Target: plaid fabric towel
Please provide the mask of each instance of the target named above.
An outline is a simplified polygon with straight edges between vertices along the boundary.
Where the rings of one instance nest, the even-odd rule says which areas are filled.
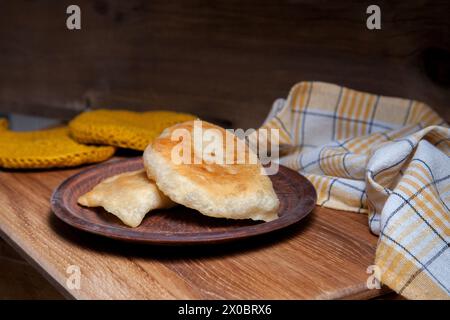
[[[449,248],[450,232],[450,131],[447,124],[428,106],[417,101],[376,95],[357,91],[331,84],[316,82],[302,82],[293,87],[287,99],[277,99],[263,127],[280,129],[280,163],[304,174],[314,185],[318,194],[318,205],[343,210],[367,213],[370,230],[379,236],[375,260],[381,282],[407,298],[416,299],[450,299],[450,252]]]

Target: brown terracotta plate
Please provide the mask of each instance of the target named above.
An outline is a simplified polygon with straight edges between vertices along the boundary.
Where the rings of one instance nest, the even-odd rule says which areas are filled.
[[[249,220],[233,220],[213,218],[202,215],[196,211],[180,205],[170,209],[153,211],[148,214],[140,226],[136,228],[129,228],[113,215],[107,212],[102,208],[86,208],[77,204],[78,197],[92,189],[97,183],[110,176],[123,172],[137,170],[143,168],[142,159],[141,157],[125,160],[118,160],[98,165],[74,175],[65,180],[54,192],[51,199],[52,209],[57,216],[67,223],[79,229],[112,238],[124,240],[157,244],[170,244],[177,245],[221,242],[245,238],[281,229],[299,221],[311,212],[316,202],[316,193],[314,187],[306,178],[294,171],[282,166],[277,174],[270,177],[280,201],[279,218],[270,222],[257,222]]]

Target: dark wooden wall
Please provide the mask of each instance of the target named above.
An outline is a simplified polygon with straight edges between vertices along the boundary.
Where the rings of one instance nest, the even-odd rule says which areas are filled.
[[[246,0],[203,1],[197,0],[170,1],[158,0],[152,1],[134,0],[124,1],[102,0],[90,1],[0,0],[0,112],[14,111],[56,117],[69,118],[85,108],[127,108],[141,110],[160,108],[189,111],[204,117],[229,120],[234,126],[256,126],[263,120],[275,98],[285,97],[293,84],[303,80],[322,80],[383,94],[415,98],[431,104],[448,120],[450,99],[450,18],[450,0],[372,1],[338,1],[312,0],[268,1]],[[66,6],[77,3],[82,9],[82,31],[70,31],[65,28]],[[382,31],[369,31],[366,27],[366,7],[374,2],[382,8]]]

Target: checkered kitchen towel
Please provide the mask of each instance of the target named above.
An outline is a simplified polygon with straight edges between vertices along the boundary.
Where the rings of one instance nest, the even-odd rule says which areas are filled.
[[[316,82],[302,82],[293,87],[286,100],[280,99],[275,102],[263,128],[279,128],[281,149],[289,152],[280,158],[280,163],[302,173],[314,184],[318,194],[318,205],[343,210],[367,213],[370,228],[379,238],[375,261],[381,272],[381,282],[408,298],[415,299],[450,299],[450,252],[449,248],[450,232],[450,131],[447,124],[428,106],[417,101],[376,95],[357,91],[331,84]]]

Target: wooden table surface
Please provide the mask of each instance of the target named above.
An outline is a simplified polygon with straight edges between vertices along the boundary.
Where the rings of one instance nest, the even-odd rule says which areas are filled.
[[[369,232],[366,215],[336,211],[318,207],[307,219],[294,226],[279,232],[239,242],[210,246],[186,247],[159,247],[119,242],[73,229],[61,221],[51,212],[49,200],[52,192],[63,180],[83,168],[62,170],[42,171],[0,171],[0,235],[40,272],[66,297],[81,299],[300,299],[370,298],[385,294],[387,290],[370,290],[366,288],[366,268],[373,263],[377,237]],[[68,277],[67,268],[72,265],[80,266],[81,284],[80,289],[70,289],[65,285]]]

